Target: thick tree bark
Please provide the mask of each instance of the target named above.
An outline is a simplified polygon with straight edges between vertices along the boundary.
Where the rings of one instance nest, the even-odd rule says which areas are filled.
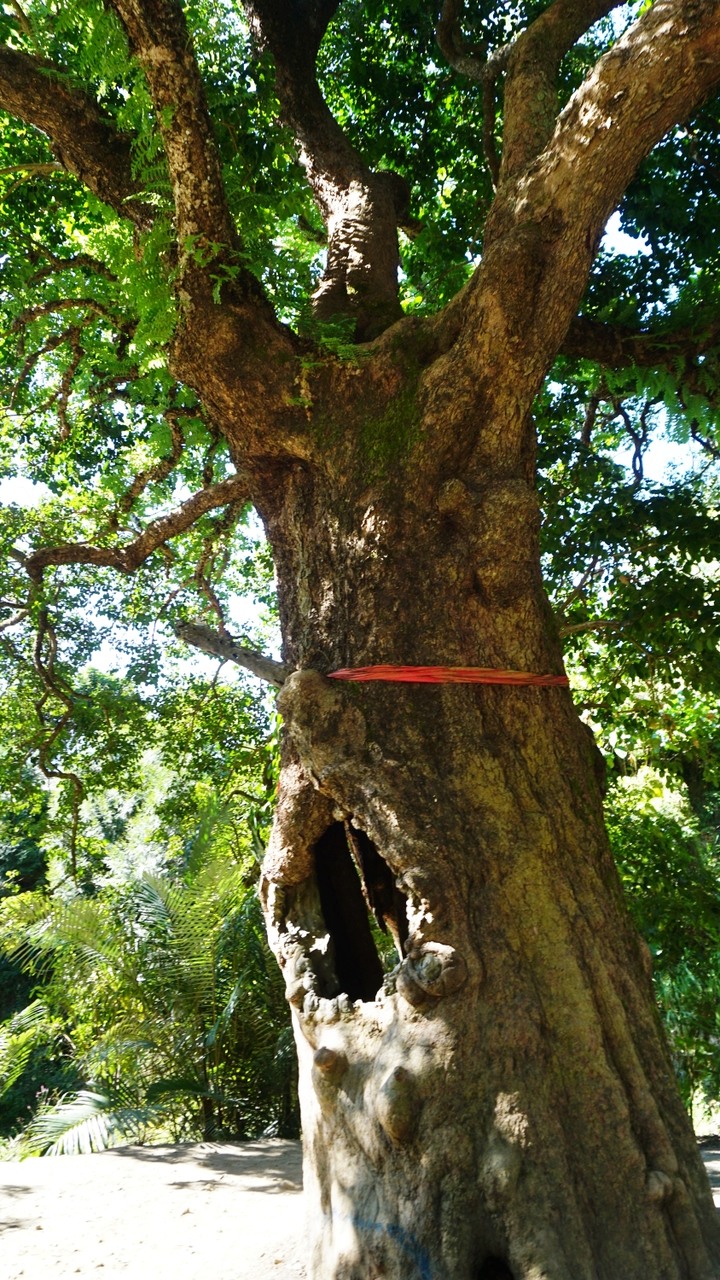
[[[340,666],[381,662],[503,666],[543,672],[560,671],[561,658],[540,581],[531,459],[513,469],[480,467],[460,481],[442,461],[422,459],[416,420],[421,396],[403,401],[392,469],[368,447],[349,457],[329,447],[327,474],[300,469],[287,476],[282,507],[266,514],[278,564],[288,660],[301,669],[285,683],[279,701],[288,731],[278,813],[264,883],[270,933],[287,980],[298,1035],[313,1280],[514,1278],[518,1280],[712,1280],[720,1265],[717,1223],[689,1123],[678,1097],[652,998],[647,952],[629,923],[603,829],[596,751],[563,689],[340,685],[319,674]],[[404,959],[379,990],[363,905],[344,824],[367,835],[406,897],[410,932]],[[494,422],[504,405],[508,435],[513,436],[516,388],[505,385],[493,399]]]

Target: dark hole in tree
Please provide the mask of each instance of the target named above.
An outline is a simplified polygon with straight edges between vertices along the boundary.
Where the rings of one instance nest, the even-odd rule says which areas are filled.
[[[324,834],[314,847],[316,878],[322,911],[334,949],[336,974],[339,988],[354,1000],[373,1000],[382,985],[384,969],[373,937],[368,910],[372,910],[383,930],[388,924],[402,946],[407,935],[407,918],[404,898],[397,888],[389,868],[365,833],[348,824],[335,822]]]
[[[476,1280],[514,1280],[513,1274],[505,1262],[501,1259],[497,1257],[487,1257],[480,1268],[477,1274]]]
[[[400,959],[405,953],[408,934],[407,903],[405,896],[398,888],[390,868],[366,833],[349,822],[345,824],[348,841],[361,880],[366,903],[381,930],[391,935]]]

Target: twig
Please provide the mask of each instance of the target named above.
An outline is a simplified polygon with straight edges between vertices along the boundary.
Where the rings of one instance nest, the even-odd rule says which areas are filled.
[[[28,555],[14,547],[10,553],[24,568],[30,577],[39,580],[45,568],[52,565],[89,564],[113,568],[125,573],[132,573],[157,550],[161,550],[168,540],[186,531],[203,515],[215,508],[246,501],[246,482],[239,475],[232,475],[224,480],[198,491],[173,511],[150,522],[138,536],[126,545],[118,547],[102,547],[84,543],[65,543],[57,546],[40,548]]]
[[[20,172],[30,175],[48,175],[55,172],[66,173],[62,165],[58,161],[52,162],[34,162],[18,163],[0,168],[0,177]]]

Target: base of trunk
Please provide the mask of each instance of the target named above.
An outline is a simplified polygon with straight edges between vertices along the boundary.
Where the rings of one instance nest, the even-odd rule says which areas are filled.
[[[544,809],[523,797],[509,813],[511,790],[478,783],[477,737],[469,734],[462,767],[445,784],[446,802],[456,776],[467,803],[435,805],[440,785],[414,762],[411,783],[403,786],[391,767],[379,768],[366,748],[365,716],[344,692],[307,670],[290,677],[279,702],[304,761],[312,760],[316,787],[297,762],[286,773],[264,883],[270,935],[284,970],[298,1041],[312,1280],[654,1280],[716,1280],[720,1273],[720,1232],[695,1139],[676,1090],[651,992],[646,952],[629,924],[600,829],[589,819],[568,764],[588,746],[580,731],[565,762],[551,755],[551,702],[525,699],[519,733],[547,746],[534,757],[554,796]],[[356,908],[363,895],[356,875],[356,905],[350,907],[341,822],[374,845],[377,877],[390,867],[397,892],[407,898],[408,935],[403,957],[374,997],[355,986],[373,975]],[[574,829],[573,804],[582,808],[585,839],[599,844],[584,850]],[[492,826],[489,802],[503,805],[503,822]]]

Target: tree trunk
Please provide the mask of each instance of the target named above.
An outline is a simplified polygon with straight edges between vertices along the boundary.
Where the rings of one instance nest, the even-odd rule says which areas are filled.
[[[298,465],[283,477],[283,502],[265,513],[277,563],[287,660],[297,668],[278,699],[287,727],[278,811],[265,868],[264,889],[270,936],[285,974],[296,1027],[313,1280],[681,1280],[710,1280],[720,1274],[717,1224],[693,1134],[677,1093],[651,990],[649,956],[629,921],[603,827],[598,753],[565,688],[341,684],[318,673],[375,663],[481,665],[551,673],[563,668],[540,578],[537,505],[527,449],[516,467],[464,467],[461,482],[441,449],[421,459],[412,431],[418,408],[400,395],[392,466],[373,450],[372,420],[354,457],[340,458],[329,434],[325,473]],[[382,980],[357,869],[371,907],[398,931],[404,959]],[[402,946],[405,900],[409,936]]]

